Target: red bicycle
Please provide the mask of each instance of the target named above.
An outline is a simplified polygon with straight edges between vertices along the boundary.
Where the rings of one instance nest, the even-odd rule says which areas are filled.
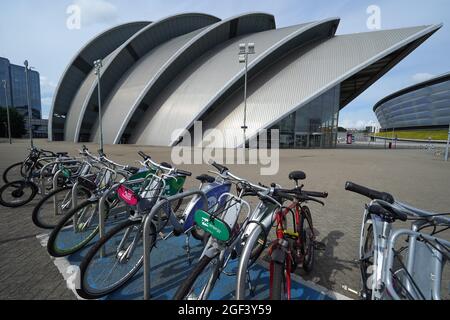
[[[297,181],[306,179],[306,174],[301,171],[296,171],[289,174],[289,179],[295,181],[296,187],[291,190],[279,189],[280,194],[288,194],[292,196],[289,205],[278,210],[275,217],[277,239],[273,241],[269,248],[269,254],[271,258],[270,267],[270,300],[291,300],[291,275],[297,268],[302,267],[305,272],[310,272],[313,268],[314,260],[315,240],[316,236],[313,227],[313,223],[310,209],[304,204],[311,200],[325,206],[325,204],[321,201],[314,198],[327,198],[328,194],[324,192],[307,191],[303,190],[304,185],[299,186]],[[288,219],[288,215],[292,215],[292,229],[289,229]]]

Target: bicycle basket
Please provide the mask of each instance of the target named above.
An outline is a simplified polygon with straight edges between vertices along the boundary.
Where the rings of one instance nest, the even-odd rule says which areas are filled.
[[[77,180],[79,185],[88,190],[92,191],[97,189],[97,184],[93,181],[96,179],[96,175],[94,174],[92,175],[91,175],[80,177],[79,176]]]
[[[227,223],[216,217],[212,217],[209,213],[202,210],[197,210],[195,213],[195,219],[196,225],[208,233],[210,233],[212,237],[224,242],[226,242],[230,239],[231,235],[231,230]]]
[[[118,193],[119,198],[129,205],[134,206],[136,206],[139,200],[138,196],[134,193],[134,191],[128,188],[123,185],[120,185],[117,190],[117,195]]]

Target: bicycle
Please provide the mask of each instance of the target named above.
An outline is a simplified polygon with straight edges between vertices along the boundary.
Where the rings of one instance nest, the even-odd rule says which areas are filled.
[[[304,185],[299,186],[297,181],[306,179],[305,173],[301,171],[294,171],[289,174],[289,179],[295,181],[296,188],[290,190],[282,189],[276,190],[292,196],[290,205],[280,210],[276,211],[275,217],[276,233],[276,240],[269,246],[270,266],[270,299],[275,300],[291,300],[291,275],[299,266],[307,273],[311,272],[314,264],[316,235],[313,226],[312,216],[309,207],[304,204],[310,201],[325,205],[322,201],[316,199],[314,197],[327,198],[328,194],[325,192],[319,192],[303,190]],[[287,215],[292,213],[292,229],[288,230]]]
[[[52,180],[53,176],[53,168],[50,166],[46,166],[41,163],[42,162],[54,163],[55,167],[59,161],[70,160],[67,153],[60,153],[56,154],[52,153],[52,157],[46,157],[42,158],[41,155],[51,151],[39,150],[35,148],[31,150],[29,157],[21,164],[21,171],[22,179],[10,182],[7,183],[0,188],[0,205],[6,207],[15,208],[23,206],[32,201],[39,192],[44,196],[48,189],[39,188],[41,179],[47,179]],[[63,185],[66,181],[62,180],[59,184]],[[43,168],[47,168],[45,172],[41,172]],[[4,173],[12,172],[10,170]],[[18,164],[15,165],[17,168]]]
[[[42,164],[38,163],[44,156],[46,161],[50,161],[59,157],[67,156],[68,154],[64,152],[55,153],[51,151],[40,149],[33,147],[30,151],[28,155],[23,161],[13,164],[6,169],[3,173],[2,178],[5,184],[22,179],[27,178],[27,173],[32,167],[39,171],[42,167]]]
[[[68,169],[63,163],[58,163],[58,170],[55,174],[61,173],[64,178],[66,183],[62,186],[53,189],[40,200],[34,208],[32,214],[32,222],[38,227],[44,229],[54,229],[60,220],[69,210],[73,209],[72,198],[74,195],[72,191],[78,177],[87,175],[95,172],[99,172],[101,168],[98,164],[99,160],[90,154],[86,146],[83,146],[82,150],[79,150],[79,154],[83,156],[83,160],[76,166]],[[76,195],[77,197],[77,203],[89,199],[91,195],[90,191],[84,188],[78,188]]]
[[[157,169],[155,173],[147,176],[139,191],[135,192],[123,185],[118,189],[118,195],[125,202],[136,207],[136,211],[124,222],[115,226],[90,249],[80,265],[80,283],[76,293],[86,299],[96,299],[112,293],[125,285],[143,265],[143,223],[147,214],[160,199],[177,194],[182,188],[186,179],[192,173],[174,168],[167,164],[158,164],[152,161],[149,156],[139,152],[147,165]],[[177,210],[178,205],[173,208],[168,204],[159,214],[157,219],[151,222],[151,230],[152,244],[156,243],[157,237],[169,222],[176,220],[173,212]],[[172,234],[180,235],[184,233],[185,225],[179,225],[178,233],[172,232],[164,237],[165,240]],[[196,207],[199,203],[198,199],[187,206],[186,211]],[[203,183],[211,179],[202,177]],[[189,232],[191,227],[185,231]],[[185,217],[187,221],[190,217]]]
[[[105,193],[107,193],[114,183],[120,171],[122,175],[121,181],[125,180],[131,175],[136,173],[139,169],[115,163],[111,160],[107,159],[105,154],[99,149],[99,158],[95,157],[85,150],[86,154],[92,159],[96,160],[98,164],[102,166],[98,173],[85,176],[81,176],[77,177],[77,184],[74,188],[79,186],[90,193],[89,199],[77,205],[68,211],[58,222],[50,234],[47,245],[47,250],[50,255],[54,257],[64,257],[76,253],[87,245],[99,232],[99,201]],[[115,207],[119,202],[117,195],[111,195],[106,203],[106,212]],[[116,169],[119,167],[121,171]]]
[[[236,184],[238,188],[237,196],[229,193],[222,195],[226,200],[225,206],[215,211],[211,210],[207,212],[200,210],[196,211],[195,220],[197,225],[206,231],[210,236],[201,256],[197,264],[189,275],[179,287],[173,298],[175,300],[206,300],[210,295],[220,275],[232,276],[235,274],[225,270],[231,260],[242,258],[242,252],[252,231],[260,225],[265,232],[248,250],[249,265],[245,272],[254,264],[264,250],[268,232],[272,224],[273,214],[277,209],[283,207],[278,196],[273,194],[274,187],[269,188],[261,185],[256,185],[231,173],[228,168],[216,163],[211,163],[218,171],[213,173]],[[258,196],[261,201],[253,211],[248,203],[243,198],[248,196]],[[247,207],[247,212],[240,220],[243,206]],[[249,286],[251,287],[251,281],[248,273],[246,273]],[[286,195],[280,192],[280,196],[291,197]]]
[[[444,217],[450,213],[435,213],[419,209],[404,203],[395,200],[391,194],[374,190],[351,182],[347,182],[344,189],[366,196],[372,200],[365,208],[361,227],[359,253],[359,259],[362,285],[361,294],[362,298],[368,300],[440,300],[442,270],[450,256],[450,242],[435,236],[450,227],[450,218]],[[413,221],[410,229],[394,229],[393,223],[399,221]],[[406,237],[407,245],[397,249],[401,242],[402,237]],[[425,228],[433,227],[433,231],[429,234],[422,232]]]

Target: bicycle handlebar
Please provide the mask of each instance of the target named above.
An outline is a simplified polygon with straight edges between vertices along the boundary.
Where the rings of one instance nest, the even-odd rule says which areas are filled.
[[[352,182],[346,182],[345,188],[347,191],[351,191],[362,195],[374,200],[378,199],[393,204],[395,201],[394,197],[391,194],[384,192],[377,191],[354,183]]]

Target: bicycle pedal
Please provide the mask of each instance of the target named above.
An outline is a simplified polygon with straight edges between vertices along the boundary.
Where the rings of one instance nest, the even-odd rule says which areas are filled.
[[[322,242],[316,241],[314,241],[313,245],[315,250],[324,251],[326,250],[326,244]]]

